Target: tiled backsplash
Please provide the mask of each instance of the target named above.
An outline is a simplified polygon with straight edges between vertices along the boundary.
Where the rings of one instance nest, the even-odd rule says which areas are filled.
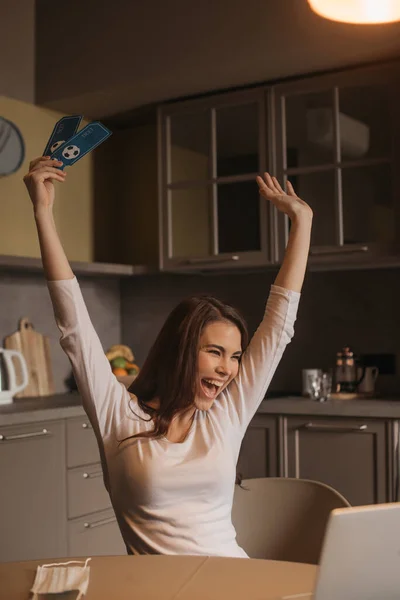
[[[59,344],[60,333],[55,323],[52,307],[43,274],[17,275],[0,273],[0,296],[1,300],[0,323],[0,345],[3,345],[4,337],[16,331],[20,317],[26,316],[30,318],[36,330],[50,337],[51,353],[56,392],[62,392],[67,389],[64,381],[71,373],[69,362]],[[80,277],[79,280],[91,318],[105,349],[120,341],[120,283],[118,279],[86,278]]]
[[[293,340],[287,348],[270,386],[270,390],[300,391],[301,387],[301,369],[316,367],[327,369],[334,364],[336,352],[347,343],[360,353],[393,353],[397,355],[397,365],[400,352],[400,277],[397,269],[336,272],[307,272]],[[219,275],[157,275],[122,281],[122,340],[133,347],[139,365],[143,361],[167,315],[181,298],[198,293],[210,293],[234,305],[241,310],[247,320],[250,332],[254,331],[262,317],[264,306],[274,276],[271,272],[260,273]],[[378,378],[377,391],[400,394],[400,372],[395,375],[386,375]]]
[[[301,384],[300,372],[302,368],[313,367],[329,368],[334,362],[336,351],[346,344],[351,345],[357,353],[391,353],[400,356],[400,281],[398,269],[320,273],[311,271],[306,277],[294,336],[271,383],[271,391],[283,390],[294,391],[300,390]],[[130,345],[134,351],[138,365],[142,364],[149,349],[169,312],[184,297],[198,293],[210,293],[234,305],[241,310],[247,320],[250,332],[254,331],[262,317],[264,306],[274,276],[271,272],[259,273],[235,273],[227,275],[180,275],[164,274],[123,279],[79,278],[91,317],[105,350],[112,344],[120,342]],[[0,277],[0,340],[16,330],[20,317],[28,316],[38,331],[50,337],[56,392],[66,391],[64,381],[70,372],[69,364],[58,343],[60,335],[54,321],[52,308],[44,279],[41,274],[21,275],[2,273]],[[400,394],[400,373],[378,377],[377,391]]]

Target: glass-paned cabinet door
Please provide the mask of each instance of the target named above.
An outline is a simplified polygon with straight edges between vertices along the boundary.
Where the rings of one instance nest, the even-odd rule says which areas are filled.
[[[387,163],[373,165],[342,168],[343,238],[344,244],[358,244],[373,243],[385,246],[396,243],[396,222],[392,188],[391,165]]]
[[[385,253],[391,244],[395,244],[399,228],[399,211],[396,207],[396,177],[394,169],[395,157],[399,155],[399,120],[396,102],[400,76],[400,66],[397,74],[392,70],[368,69],[324,76],[276,87],[277,131],[277,154],[278,174],[292,181],[299,196],[310,204],[314,212],[311,254],[318,255]],[[289,224],[286,219],[286,240],[289,230]]]
[[[212,204],[212,187],[208,185],[200,186],[185,187],[169,190],[168,194],[170,221],[170,226],[169,237],[171,245],[169,252],[170,255],[176,257],[186,257],[207,256],[212,253],[212,230],[211,226]]]
[[[208,180],[210,175],[210,141],[211,137],[210,116],[209,111],[203,110],[203,111],[190,113],[178,114],[171,116],[168,123],[168,137],[169,147],[168,160],[169,164],[168,183],[173,183],[190,180],[199,181]]]
[[[391,93],[393,93],[390,85],[364,85],[353,87],[338,87],[338,124],[340,144],[340,163],[357,160],[380,159],[389,159],[392,149],[392,135],[391,131],[393,122]]]
[[[260,166],[260,150],[259,145],[260,119],[258,103],[247,104],[220,107],[215,110],[216,128],[216,173],[217,177],[233,176],[251,173],[258,173]]]
[[[337,199],[338,179],[336,170],[337,156],[337,126],[335,112],[337,104],[334,89],[311,89],[300,92],[300,87],[293,86],[288,89],[287,93],[277,94],[277,167],[278,177],[291,181],[297,194],[307,202],[313,210],[314,214],[311,242],[313,252],[318,253],[334,247],[340,243],[338,222],[340,215]],[[280,244],[282,256],[290,229],[290,220],[280,215],[279,220],[284,221],[280,229],[285,242]]]
[[[394,245],[396,241],[396,216],[394,158],[398,134],[396,132],[397,109],[393,85],[387,84],[364,85],[338,88],[338,104],[340,139],[341,194],[340,198],[342,206],[342,236],[343,244],[368,244],[370,249]]]
[[[313,220],[317,225],[312,227],[311,242],[311,246],[316,248],[326,246],[330,247],[335,246],[338,242],[335,224],[338,220],[336,197],[336,175],[334,169],[330,169],[325,171],[318,171],[310,173],[300,173],[296,175],[289,175],[288,179],[292,184],[298,197],[304,198],[311,207],[314,215]]]
[[[379,249],[394,247],[396,239],[396,209],[395,205],[394,154],[396,141],[395,128],[397,105],[393,84],[389,81],[385,83],[361,83],[357,85],[338,87],[338,123],[340,146],[339,166],[341,173],[341,183],[339,199],[342,212],[342,223],[341,240],[344,245],[363,244],[365,250],[383,254]]]
[[[284,129],[286,134],[285,147],[285,169],[301,168],[333,163],[335,158],[334,98],[332,91],[328,91],[289,95],[284,98]]]
[[[195,265],[208,268],[235,265],[266,264],[271,261],[271,252],[269,208],[259,194],[255,179],[257,174],[267,169],[266,114],[270,107],[265,100],[265,90],[253,90],[248,92],[234,93],[166,106],[161,111],[162,150],[161,157],[162,170],[161,197],[163,220],[163,268]]]
[[[260,203],[258,188],[253,181],[238,181],[240,182],[222,183],[218,184],[217,189],[218,237],[219,253],[256,252],[261,251]]]

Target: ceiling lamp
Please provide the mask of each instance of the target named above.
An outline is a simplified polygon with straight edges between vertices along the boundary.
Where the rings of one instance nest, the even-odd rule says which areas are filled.
[[[323,17],[336,21],[358,24],[367,24],[388,23],[400,20],[400,0],[308,0],[311,7],[316,13]]]

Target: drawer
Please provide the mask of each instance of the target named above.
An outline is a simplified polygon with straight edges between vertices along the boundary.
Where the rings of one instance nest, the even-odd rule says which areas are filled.
[[[67,504],[65,454],[65,421],[59,420],[14,425],[5,427],[0,426],[0,471],[1,475],[0,492],[0,561],[22,561],[64,556],[67,548],[66,508]],[[0,582],[0,597],[4,597],[2,587]],[[13,594],[4,594],[8,597]]]
[[[67,467],[74,467],[86,464],[90,464],[99,461],[99,452],[96,438],[94,434],[93,429],[86,416],[79,417],[67,420]]]
[[[68,526],[68,555],[72,557],[104,555],[122,555],[127,553],[117,522],[114,512],[112,509],[69,521]]]
[[[104,484],[102,471],[100,462],[95,464],[89,465],[69,470],[67,476],[68,518],[73,518],[106,509],[111,506],[110,498]]]

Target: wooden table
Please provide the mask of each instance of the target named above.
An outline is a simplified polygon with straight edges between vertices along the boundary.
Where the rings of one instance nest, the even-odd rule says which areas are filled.
[[[312,565],[279,561],[231,558],[188,556],[148,556],[125,556],[93,557],[89,564],[91,568],[87,600],[269,600],[292,595],[308,593],[312,591],[318,567]],[[29,592],[35,577],[36,567],[43,564],[64,561],[61,559],[36,561],[0,563],[0,600],[28,600]]]

